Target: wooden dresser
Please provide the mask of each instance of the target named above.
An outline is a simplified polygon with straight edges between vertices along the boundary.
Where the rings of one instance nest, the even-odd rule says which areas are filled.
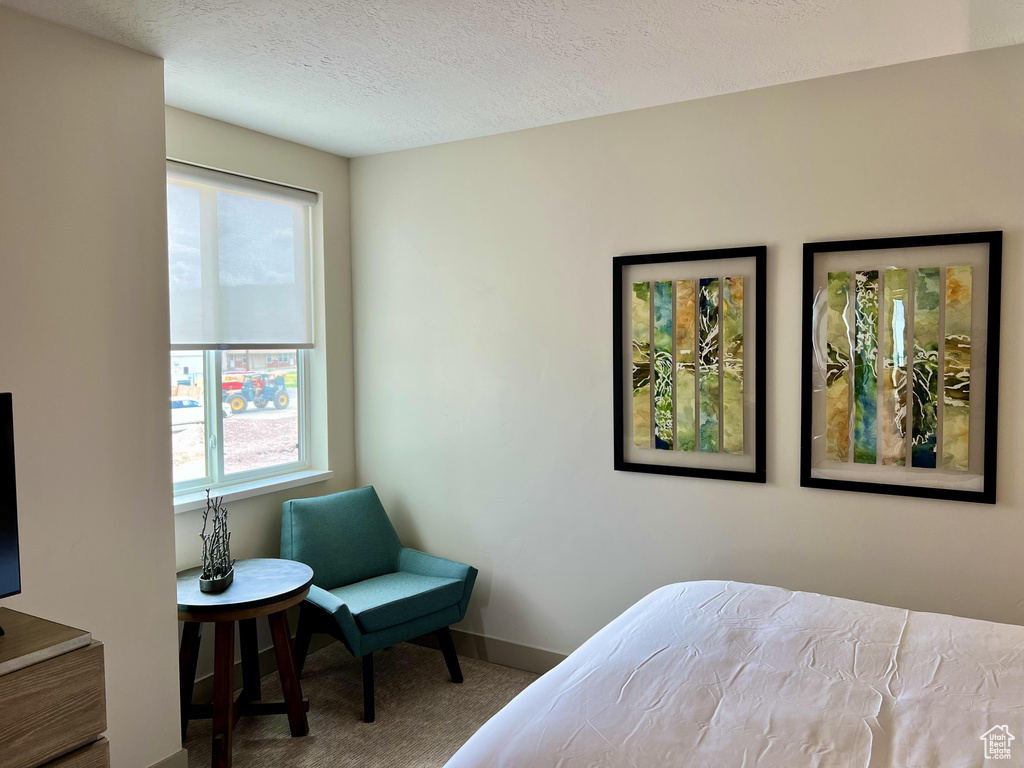
[[[89,633],[0,607],[0,625],[6,633],[0,637],[0,767],[9,768],[109,768],[109,749],[107,741],[101,735],[106,729],[103,644],[92,640]]]

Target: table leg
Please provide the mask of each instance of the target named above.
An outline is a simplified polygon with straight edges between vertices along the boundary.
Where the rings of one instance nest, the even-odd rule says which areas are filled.
[[[269,615],[268,619],[272,633],[280,678],[292,736],[305,736],[308,732],[308,723],[303,704],[302,694],[291,646],[289,630],[286,613],[281,611]]]
[[[213,716],[212,761],[213,768],[230,768],[232,761],[232,743],[234,719],[234,682],[233,677],[234,655],[234,621],[221,621],[216,623],[215,638]]]
[[[261,697],[261,682],[259,656],[257,638],[257,626],[255,618],[239,620],[239,634],[241,654],[243,687],[243,698],[250,701],[259,701]]]
[[[186,739],[189,720],[189,713],[192,703],[193,693],[201,636],[202,623],[196,622],[184,622],[179,653],[179,683],[182,743]]]

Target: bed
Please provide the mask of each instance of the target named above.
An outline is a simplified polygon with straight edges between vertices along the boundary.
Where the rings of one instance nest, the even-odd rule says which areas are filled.
[[[649,594],[593,636],[563,662],[537,680],[483,726],[449,761],[445,768],[595,768],[599,766],[738,766],[917,768],[1024,765],[1024,627],[904,610],[816,594],[734,582],[705,581],[669,585]],[[1010,750],[1010,759],[986,759],[985,750],[997,755]]]

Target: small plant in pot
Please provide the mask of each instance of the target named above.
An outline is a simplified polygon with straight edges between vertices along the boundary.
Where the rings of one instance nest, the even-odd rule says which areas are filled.
[[[210,593],[222,592],[233,582],[233,561],[230,555],[230,533],[227,527],[227,510],[223,504],[223,497],[212,497],[207,489],[207,505],[203,515],[203,527],[200,535],[202,542],[202,571],[199,582],[201,592]],[[211,525],[211,530],[207,534],[207,525]]]

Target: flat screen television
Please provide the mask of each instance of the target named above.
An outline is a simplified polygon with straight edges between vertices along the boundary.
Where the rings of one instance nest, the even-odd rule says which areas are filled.
[[[0,599],[21,592],[19,549],[17,517],[17,506],[12,395],[8,393],[0,393]],[[0,626],[0,634],[4,633]]]

